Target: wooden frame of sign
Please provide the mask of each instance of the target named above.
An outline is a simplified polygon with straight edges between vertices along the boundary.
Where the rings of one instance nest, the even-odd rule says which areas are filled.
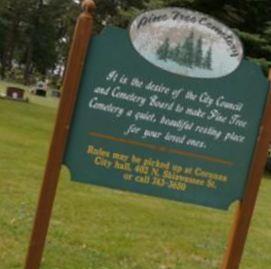
[[[85,0],[83,3],[83,12],[78,19],[70,52],[64,81],[63,88],[63,93],[60,104],[54,132],[52,140],[42,186],[31,238],[25,265],[25,269],[38,269],[40,266],[50,220],[63,158],[70,127],[71,120],[75,106],[76,99],[89,42],[92,34],[93,24],[93,18],[92,13],[95,8],[95,3],[91,0]],[[266,159],[269,144],[271,137],[271,94],[269,90],[269,93],[255,151],[246,189],[244,197],[238,206],[233,227],[229,237],[229,242],[228,246],[221,269],[238,269],[240,263],[253,213]],[[271,71],[270,73],[269,80],[271,79]]]
[[[63,157],[72,115],[74,108],[82,71],[89,42],[92,34],[93,24],[93,18],[92,13],[95,8],[94,2],[89,0],[83,2],[83,12],[78,18],[70,51],[63,85],[63,92],[60,103],[54,131],[51,144],[40,195],[32,233],[31,240],[25,265],[25,269],[38,269],[40,266],[43,251],[52,211],[54,201]]]

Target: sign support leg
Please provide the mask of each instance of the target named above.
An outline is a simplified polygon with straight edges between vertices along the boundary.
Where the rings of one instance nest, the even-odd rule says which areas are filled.
[[[41,261],[49,225],[59,177],[63,157],[71,120],[72,116],[84,63],[90,39],[92,33],[93,23],[92,11],[95,9],[95,3],[91,0],[85,0],[83,3],[84,12],[79,16],[76,27],[70,52],[63,84],[63,92],[58,112],[54,133],[53,135],[44,177],[35,218],[29,247],[24,269],[36,269],[40,268]]]
[[[244,248],[248,232],[256,202],[257,196],[261,181],[266,161],[268,148],[271,138],[271,89],[268,96],[261,127],[252,163],[251,170],[248,178],[248,182],[243,200],[239,203],[235,217],[235,221],[230,234],[229,239],[228,248],[225,254],[223,263],[221,269],[238,269],[240,263]]]

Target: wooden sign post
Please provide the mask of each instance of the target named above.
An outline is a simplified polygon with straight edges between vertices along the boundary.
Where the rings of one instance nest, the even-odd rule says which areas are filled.
[[[238,269],[254,209],[271,137],[271,96],[267,81],[263,76],[259,67],[243,59],[243,50],[239,38],[226,26],[205,14],[184,9],[170,8],[143,13],[134,20],[129,31],[114,27],[106,27],[100,35],[92,38],[89,46],[93,24],[92,12],[96,8],[93,0],[86,0],[83,4],[84,12],[79,16],[70,53],[63,86],[63,91],[44,177],[26,262],[25,269],[39,269],[53,206],[61,165],[65,164],[70,170],[72,179],[82,182],[161,197],[214,208],[225,210],[235,201],[240,200],[228,246],[221,269]]]
[[[94,2],[90,0],[86,0],[83,4],[83,8],[84,12],[79,16],[76,27],[71,47],[63,86],[63,93],[58,111],[54,133],[52,139],[49,155],[46,167],[37,210],[28,253],[25,265],[25,269],[38,269],[40,266],[43,251],[50,220],[58,182],[63,157],[71,120],[81,76],[87,50],[92,33],[93,21],[92,13],[95,8]]]
[[[230,234],[229,239],[229,243],[228,248],[225,254],[224,261],[221,269],[238,269],[240,263],[244,248],[250,224],[255,206],[258,192],[263,174],[264,168],[266,161],[269,144],[271,140],[271,91],[269,94],[266,105],[258,140],[253,159],[248,182],[243,200],[239,204],[236,212],[235,221]],[[269,71],[269,76],[271,73]]]

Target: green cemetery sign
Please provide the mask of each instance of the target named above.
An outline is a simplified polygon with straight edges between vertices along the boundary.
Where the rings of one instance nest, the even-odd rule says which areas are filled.
[[[240,41],[230,29],[206,15],[182,9],[173,8],[143,13],[131,24],[130,31],[108,26],[99,36],[93,38],[88,51],[65,155],[64,162],[70,170],[73,180],[177,200],[220,209],[227,209],[234,201],[242,199],[246,184],[268,91],[268,84],[259,67],[243,59],[243,50]]]
[[[239,200],[234,223],[221,269],[238,269],[254,209],[271,135],[271,94],[268,83],[258,66],[243,59],[243,50],[240,40],[230,29],[205,14],[184,9],[172,8],[151,11],[138,16],[131,25],[129,31],[108,26],[99,36],[91,38],[93,26],[95,3],[91,0],[83,0],[83,11],[78,18],[67,64],[61,100],[51,144],[32,233],[25,265],[26,269],[39,269],[41,261],[62,163],[70,169],[72,179],[82,182],[156,196],[225,210],[235,201]]]

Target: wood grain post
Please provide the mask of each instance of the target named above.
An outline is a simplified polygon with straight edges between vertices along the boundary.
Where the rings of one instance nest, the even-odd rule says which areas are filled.
[[[95,3],[91,0],[85,0],[82,5],[83,11],[77,21],[72,43],[67,64],[66,72],[63,84],[63,92],[59,107],[56,123],[53,135],[47,163],[44,176],[37,209],[29,247],[25,265],[25,269],[38,269],[40,266],[50,220],[60,172],[64,154],[66,143],[76,99],[82,72],[89,43],[92,34],[93,22],[93,18],[92,13],[95,8]]]
[[[249,175],[245,193],[243,199],[239,204],[237,210],[233,227],[229,237],[229,241],[227,250],[225,254],[223,263],[221,269],[238,269],[240,264],[246,240],[251,221],[253,214],[256,202],[258,192],[263,174],[264,168],[266,162],[268,149],[271,138],[271,87],[270,87],[262,121],[257,143],[253,158],[252,163],[251,169]],[[269,80],[271,77],[271,72],[269,72]]]

